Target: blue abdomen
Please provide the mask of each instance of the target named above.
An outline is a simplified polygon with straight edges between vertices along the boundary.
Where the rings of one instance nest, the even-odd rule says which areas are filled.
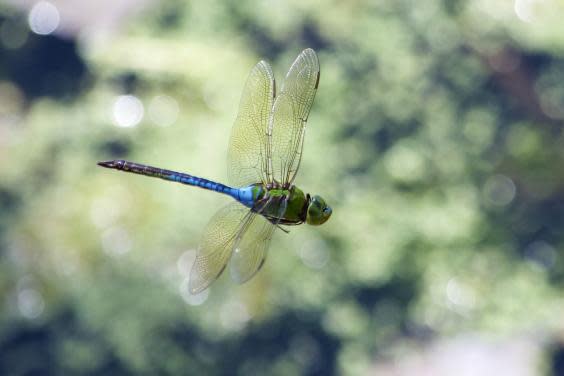
[[[232,197],[247,207],[252,208],[258,196],[260,196],[261,188],[254,185],[241,188],[234,188],[202,178],[182,173],[175,173],[167,176],[167,180],[175,181],[181,183],[189,185],[196,186],[206,189],[226,194]]]
[[[252,208],[256,200],[262,197],[263,193],[263,187],[259,184],[251,185],[247,187],[239,188],[233,188],[210,180],[187,174],[140,164],[123,160],[112,160],[114,161],[99,162],[98,164],[103,167],[115,169],[122,171],[153,177],[157,177],[165,180],[172,181],[188,185],[195,186],[205,189],[210,190],[229,195],[247,207]]]

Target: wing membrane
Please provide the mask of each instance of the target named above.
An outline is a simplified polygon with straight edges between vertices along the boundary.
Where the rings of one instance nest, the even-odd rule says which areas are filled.
[[[275,86],[273,73],[268,63],[261,60],[252,70],[246,82],[240,102],[239,112],[233,127],[228,150],[228,175],[229,181],[232,185],[240,187],[259,182],[266,184],[269,180],[267,175],[268,167],[269,144],[267,137],[267,131],[275,93]]]
[[[190,274],[189,288],[191,293],[195,294],[204,290],[221,275],[232,253],[232,251],[252,219],[256,214],[238,202],[234,202],[219,210],[211,219],[206,227],[193,265]]]
[[[294,181],[301,159],[306,124],[319,82],[320,69],[316,53],[311,49],[305,49],[296,59],[292,65],[284,81],[281,91],[274,104],[268,130],[269,142],[271,150],[270,159],[271,172],[274,179],[283,184],[289,184]]]
[[[245,233],[242,237],[239,243],[234,250],[230,262],[230,272],[232,279],[238,283],[242,283],[247,281],[253,277],[260,269],[264,263],[275,226],[265,218],[263,216],[255,214],[252,219]]]
[[[244,283],[253,277],[261,268],[266,260],[267,252],[274,231],[287,206],[287,201],[277,202],[270,200],[257,209],[259,213],[264,210],[278,214],[274,215],[279,218],[277,221],[272,222],[260,214],[255,214],[251,220],[245,232],[241,237],[239,242],[235,248],[230,263],[230,271],[232,279],[239,283]],[[267,208],[270,205],[278,205],[277,209]]]

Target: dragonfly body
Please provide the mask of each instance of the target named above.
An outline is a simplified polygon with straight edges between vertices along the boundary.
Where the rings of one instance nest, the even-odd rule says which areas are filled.
[[[233,126],[228,149],[228,174],[230,186],[190,175],[122,160],[99,162],[100,166],[194,186],[228,195],[237,200],[218,211],[211,219],[205,229],[190,275],[189,285],[191,293],[200,293],[219,277],[229,262],[232,278],[241,284],[253,277],[263,265],[274,230],[282,225],[297,225],[301,224],[320,225],[327,221],[331,215],[331,209],[320,196],[306,194],[293,184],[301,161],[306,124],[319,82],[319,64],[316,53],[311,49],[306,49],[295,60],[287,74],[278,94],[270,64],[261,61],[252,69],[244,88],[237,117]]]
[[[234,188],[213,181],[187,174],[159,168],[124,160],[112,160],[114,161],[98,162],[100,166],[151,177],[155,177],[187,185],[194,186],[228,195],[252,210],[261,214],[272,222],[285,225],[297,225],[305,222],[307,217],[307,210],[311,199],[309,195],[305,195],[299,188],[292,186],[287,189],[276,185],[268,187],[259,183],[240,188]],[[285,202],[286,208],[283,213],[279,214],[281,204]]]

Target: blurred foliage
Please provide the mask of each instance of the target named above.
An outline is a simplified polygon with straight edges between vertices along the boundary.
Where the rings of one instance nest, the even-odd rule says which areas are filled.
[[[25,15],[0,5],[0,297],[0,374],[364,374],[376,359],[393,355],[414,344],[470,331],[496,336],[545,334],[550,341],[562,341],[564,306],[564,134],[562,128],[564,109],[564,5],[557,1],[458,1],[254,2],[158,2],[121,22],[119,31],[98,36],[96,30],[77,39],[35,35],[27,30]],[[335,210],[330,222],[318,228],[303,226],[275,235],[265,267],[252,281],[239,287],[223,276],[207,296],[193,297],[187,293],[186,276],[204,224],[228,199],[208,192],[146,178],[113,173],[95,167],[98,160],[121,158],[224,181],[227,143],[243,84],[252,66],[262,58],[271,61],[279,83],[294,57],[307,46],[317,50],[321,64],[321,85],[309,119],[304,158],[297,182],[304,190],[323,195]],[[144,117],[136,127],[115,127],[116,98],[132,94],[144,105]],[[556,350],[553,365],[544,368],[563,373],[562,350]]]

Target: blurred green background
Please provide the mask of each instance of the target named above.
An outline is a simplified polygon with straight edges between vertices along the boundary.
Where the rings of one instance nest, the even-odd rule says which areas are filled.
[[[558,0],[470,0],[190,2],[178,0],[44,1],[3,0],[0,11],[0,375],[84,374],[319,375],[454,375],[564,375],[564,39],[564,3]],[[226,147],[245,79],[258,59],[270,60],[279,83],[298,52],[310,46],[318,52],[321,66],[320,87],[309,119],[304,156],[296,183],[306,191],[323,195],[335,210],[330,222],[318,228],[303,226],[275,234],[265,267],[252,281],[239,287],[224,276],[207,292],[192,297],[187,290],[187,276],[205,222],[230,199],[203,190],[97,168],[96,161],[122,158],[226,182]]]

